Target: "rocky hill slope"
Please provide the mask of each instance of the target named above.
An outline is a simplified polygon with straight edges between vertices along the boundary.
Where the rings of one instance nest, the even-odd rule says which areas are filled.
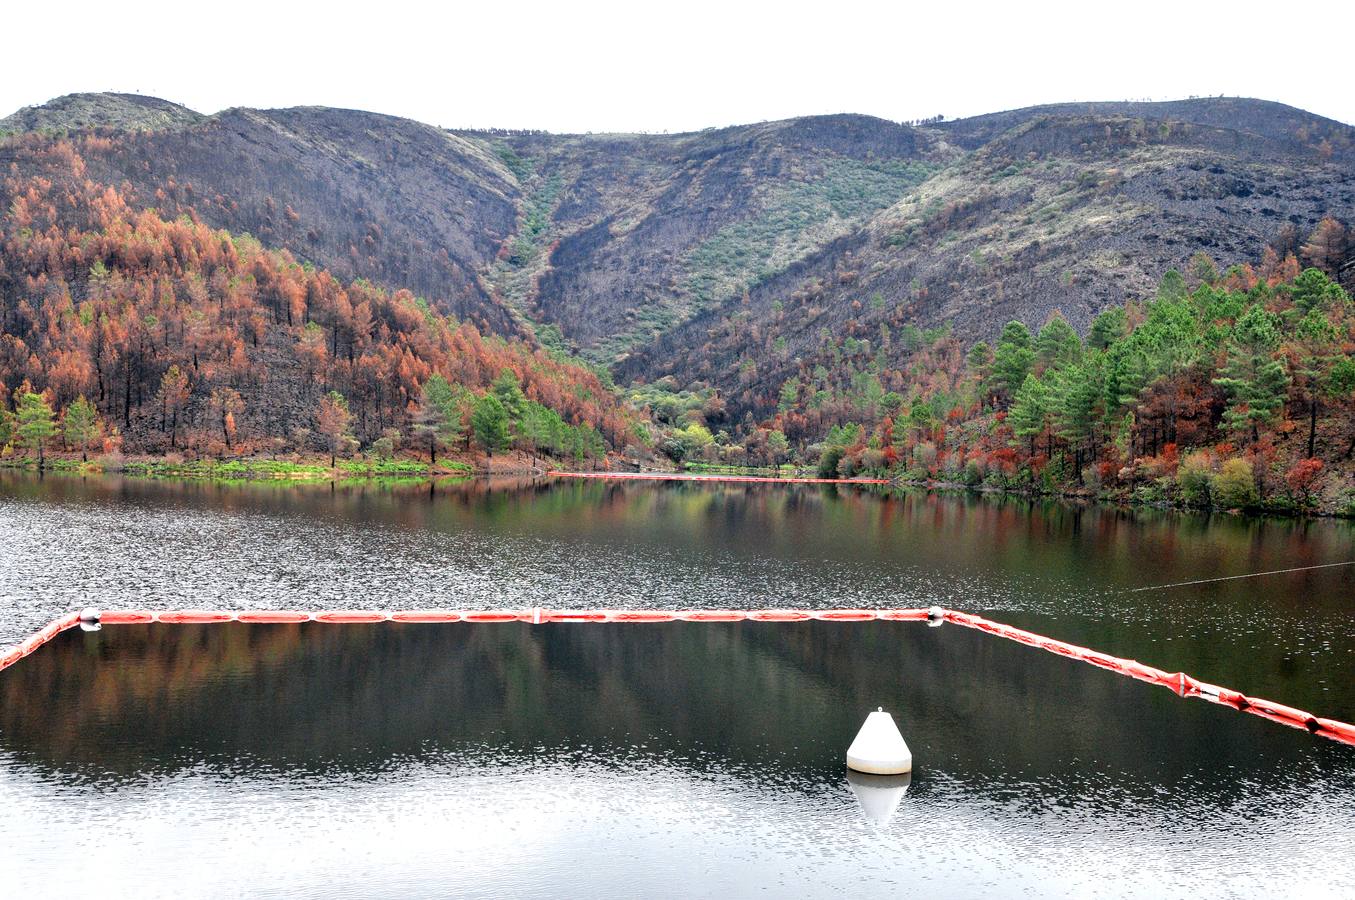
[[[824,248],[897,201],[954,155],[938,138],[898,124],[861,116],[826,116],[680,135],[572,136],[464,133],[512,161],[525,191],[527,214],[523,227],[492,275],[501,295],[535,319],[557,325],[571,344],[600,361],[609,363]]]
[[[200,123],[207,117],[180,105],[156,98],[129,94],[105,93],[79,93],[60,97],[38,106],[26,107],[0,121],[0,134],[31,132],[61,133],[96,128],[105,128],[123,131],[157,131],[181,128]]]

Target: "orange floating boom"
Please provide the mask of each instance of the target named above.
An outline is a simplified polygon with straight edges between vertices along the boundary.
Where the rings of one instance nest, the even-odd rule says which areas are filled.
[[[121,610],[73,612],[60,617],[14,647],[0,651],[0,671],[10,667],[68,629],[81,624],[115,625],[128,624],[295,623],[310,622],[339,624],[384,622],[413,623],[628,623],[691,622],[795,622],[812,620],[833,622],[908,621],[948,622],[1037,648],[1170,689],[1179,696],[1200,698],[1350,745],[1355,745],[1355,725],[1325,718],[1275,702],[1204,682],[1182,672],[1169,672],[1129,659],[1121,658],[1030,632],[973,614],[938,607],[889,609],[615,610],[556,610],[537,607],[525,610],[330,610],[313,612],[278,610],[231,611],[227,610]]]
[[[545,474],[551,477],[589,479],[669,481],[748,483],[827,484],[862,485],[879,485],[891,483],[888,479],[862,479],[806,478],[761,476],[707,475],[684,473],[634,473],[612,472],[583,473],[577,472],[550,471]]]

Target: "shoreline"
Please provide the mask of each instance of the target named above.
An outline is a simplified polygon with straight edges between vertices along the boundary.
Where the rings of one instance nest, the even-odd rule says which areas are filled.
[[[134,477],[193,480],[314,481],[334,481],[357,477],[422,477],[469,476],[476,473],[470,466],[431,466],[404,460],[376,461],[341,461],[334,467],[317,460],[232,459],[227,460],[207,459],[177,460],[137,457],[122,460],[92,459],[88,461],[49,458],[41,470],[31,461],[0,461],[0,469],[38,474],[120,475]]]
[[[1030,500],[1046,500],[1073,506],[1099,506],[1124,510],[1153,509],[1183,513],[1228,515],[1240,518],[1263,518],[1355,520],[1355,511],[1330,510],[1319,508],[1274,507],[1260,506],[1240,508],[1189,505],[1168,500],[1148,501],[1137,501],[1130,497],[1097,496],[1088,492],[1047,492],[1030,488],[983,485],[969,485],[962,482],[926,481],[895,479],[891,484],[941,493],[968,493],[995,496],[1015,496]]]
[[[1122,510],[1151,509],[1181,513],[1230,515],[1239,518],[1355,520],[1355,511],[1258,506],[1241,509],[1193,506],[1166,500],[1150,502],[1094,495],[1088,492],[1049,492],[1023,487],[1006,487],[945,481],[880,478],[827,479],[768,476],[769,467],[746,467],[739,473],[732,467],[719,467],[720,471],[689,470],[632,472],[611,469],[571,470],[556,468],[549,459],[522,454],[522,459],[507,454],[492,459],[489,467],[476,466],[462,459],[440,461],[436,466],[412,459],[368,460],[340,460],[333,469],[319,457],[294,460],[256,459],[204,459],[171,461],[161,457],[135,457],[112,461],[106,458],[84,461],[49,457],[42,474],[93,476],[118,475],[123,477],[190,482],[250,482],[297,485],[359,481],[400,481],[419,482],[504,477],[529,477],[535,480],[560,479],[729,483],[802,484],[912,490],[938,494],[1020,498],[1029,501],[1054,502],[1072,507],[1096,506]],[[27,458],[0,460],[0,474],[7,471],[38,475],[37,466]]]
[[[132,477],[176,479],[190,481],[205,480],[318,482],[370,478],[402,478],[433,479],[453,477],[542,475],[557,464],[555,460],[518,451],[510,451],[492,456],[478,455],[451,455],[440,457],[435,464],[417,457],[395,456],[382,459],[363,456],[338,459],[330,466],[330,457],[322,455],[254,456],[222,458],[143,455],[99,456],[83,461],[76,455],[48,454],[41,471],[32,457],[19,456],[0,459],[0,471],[97,475],[122,475]]]

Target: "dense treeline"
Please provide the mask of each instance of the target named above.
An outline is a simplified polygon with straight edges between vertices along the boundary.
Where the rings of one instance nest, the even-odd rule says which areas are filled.
[[[910,347],[904,366],[891,365],[885,352],[851,338],[827,349],[831,363],[783,383],[775,416],[761,423],[728,421],[718,395],[639,396],[676,426],[665,448],[673,457],[767,465],[795,456],[827,475],[890,474],[905,478],[1048,491],[1083,491],[1104,496],[1196,505],[1355,510],[1355,306],[1335,278],[1350,251],[1350,236],[1342,224],[1327,218],[1298,249],[1308,262],[1332,262],[1330,273],[1268,248],[1260,267],[1236,266],[1221,274],[1207,257],[1198,254],[1185,275],[1170,270],[1152,300],[1104,311],[1084,339],[1056,312],[1036,333],[1018,321],[1007,323],[995,343],[966,348],[945,329],[884,334],[880,343],[904,341]]]
[[[167,222],[154,211],[130,209],[118,187],[89,181],[75,147],[59,142],[28,147],[22,168],[15,162],[0,187],[4,210],[0,257],[0,442],[27,445],[37,454],[59,437],[67,448],[102,444],[132,452],[240,453],[255,450],[348,450],[356,444],[387,450],[400,444],[433,452],[475,439],[489,452],[509,447],[595,457],[635,441],[636,419],[596,372],[522,343],[484,335],[473,326],[443,316],[407,291],[387,292],[361,280],[347,283],[248,237],[211,229],[189,215]]]

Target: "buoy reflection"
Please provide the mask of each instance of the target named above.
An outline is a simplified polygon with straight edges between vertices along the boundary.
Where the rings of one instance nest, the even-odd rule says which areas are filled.
[[[846,773],[847,782],[859,805],[866,821],[878,827],[886,826],[896,812],[911,781],[911,774],[891,775],[873,775],[858,772],[848,769]]]

